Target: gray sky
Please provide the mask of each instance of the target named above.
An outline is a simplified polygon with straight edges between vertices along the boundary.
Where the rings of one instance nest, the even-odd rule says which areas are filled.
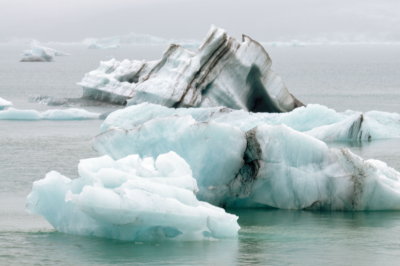
[[[185,38],[202,39],[211,24],[227,29],[232,34],[237,35],[245,33],[260,41],[290,40],[294,39],[307,40],[324,37],[329,39],[350,40],[395,40],[400,41],[400,1],[396,0],[274,0],[129,0],[0,0],[0,41],[15,37],[20,38],[33,38],[45,41],[79,41],[87,37],[103,37],[126,34],[130,32],[147,33],[167,38]]]

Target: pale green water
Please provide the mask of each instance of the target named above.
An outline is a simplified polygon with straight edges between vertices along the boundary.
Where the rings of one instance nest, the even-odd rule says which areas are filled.
[[[239,233],[239,238],[234,240],[191,243],[128,243],[111,240],[74,236],[54,232],[51,226],[40,217],[26,213],[24,207],[26,196],[29,192],[33,181],[42,178],[49,170],[56,170],[68,176],[76,176],[76,167],[79,159],[97,155],[91,148],[91,138],[97,134],[101,121],[0,121],[0,265],[36,264],[41,265],[140,264],[163,265],[385,265],[398,265],[400,256],[400,212],[320,213],[297,211],[259,210],[232,210],[240,216],[239,222],[242,228]],[[271,53],[275,68],[282,76],[294,94],[305,102],[318,102],[340,110],[351,108],[355,110],[379,110],[400,112],[400,47],[328,47],[272,48]],[[23,48],[0,47],[0,97],[13,101],[17,108],[46,109],[50,107],[27,101],[30,96],[47,95],[58,97],[80,97],[81,90],[75,84],[86,72],[96,67],[99,60],[110,58],[113,54],[119,58],[158,58],[161,52],[160,48],[142,48],[134,47],[108,51],[88,50],[76,47],[62,47],[72,56],[56,58],[56,63],[18,63],[18,55]],[[383,160],[396,169],[400,169],[400,140],[376,141],[362,146],[351,146],[352,150],[366,158],[374,158]],[[109,106],[90,106],[85,108],[93,111],[104,112],[114,108]]]
[[[0,232],[0,264],[32,264],[36,263],[54,265],[102,264],[106,265],[117,264],[183,265],[321,265],[325,263],[329,265],[398,265],[398,259],[400,255],[400,212],[346,213],[317,213],[297,211],[267,210],[248,210],[234,212],[239,215],[242,228],[238,239],[206,242],[166,243],[134,243],[87,237],[72,236],[56,232],[22,232],[14,231]]]

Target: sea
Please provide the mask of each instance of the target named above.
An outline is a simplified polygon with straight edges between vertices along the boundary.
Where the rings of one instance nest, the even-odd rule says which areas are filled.
[[[139,243],[70,235],[57,232],[42,217],[30,214],[25,209],[25,200],[31,189],[34,181],[43,178],[48,171],[55,170],[69,177],[77,177],[77,165],[80,159],[98,156],[91,146],[92,138],[98,133],[101,120],[80,121],[0,121],[0,265],[233,265],[399,265],[400,253],[400,212],[322,212],[274,210],[268,209],[228,210],[239,216],[240,231],[237,239],[196,242],[172,242]],[[266,46],[273,61],[273,69],[281,76],[292,94],[305,103],[318,103],[340,111],[351,109],[361,111],[377,110],[400,113],[400,45],[314,45],[289,47]],[[114,49],[102,50],[89,49],[80,45],[55,43],[50,47],[70,53],[69,56],[56,57],[54,62],[44,63],[25,63],[19,62],[22,51],[29,45],[15,44],[0,44],[0,97],[13,102],[15,108],[42,110],[66,107],[45,105],[46,99],[67,99],[70,106],[100,113],[105,113],[120,108],[119,106],[80,100],[82,90],[77,84],[86,73],[96,68],[101,60],[115,59],[159,59],[166,47],[159,46],[129,45]],[[341,143],[330,143],[331,147],[347,147],[363,157],[383,160],[392,167],[400,171],[400,140],[384,140],[361,144]]]

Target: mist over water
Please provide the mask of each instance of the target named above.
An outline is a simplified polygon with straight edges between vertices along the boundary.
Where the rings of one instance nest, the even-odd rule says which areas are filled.
[[[87,0],[83,1],[75,0],[65,1],[37,0],[33,2],[26,0],[0,1],[0,42],[17,38],[32,38],[44,41],[80,41],[89,37],[98,38],[133,33],[145,33],[170,39],[201,39],[211,23],[226,29],[238,38],[243,32],[259,41],[288,41],[292,40],[309,41],[319,41],[323,40],[345,42],[400,41],[400,3],[395,0],[355,0],[351,1],[339,0],[298,0],[232,0],[205,0],[201,1],[191,0],[134,0],[130,1],[120,0]]]

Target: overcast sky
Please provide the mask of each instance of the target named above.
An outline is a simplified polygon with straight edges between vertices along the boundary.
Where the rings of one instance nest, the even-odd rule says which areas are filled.
[[[123,0],[0,0],[0,40],[6,40],[12,38],[33,38],[44,41],[78,41],[88,37],[103,37],[126,34],[130,32],[147,33],[167,38],[185,38],[202,39],[211,24],[224,28],[234,35],[245,33],[260,41],[290,40],[294,39],[307,40],[324,37],[329,39],[358,40],[395,40],[400,41],[400,0],[394,0],[283,0]]]

